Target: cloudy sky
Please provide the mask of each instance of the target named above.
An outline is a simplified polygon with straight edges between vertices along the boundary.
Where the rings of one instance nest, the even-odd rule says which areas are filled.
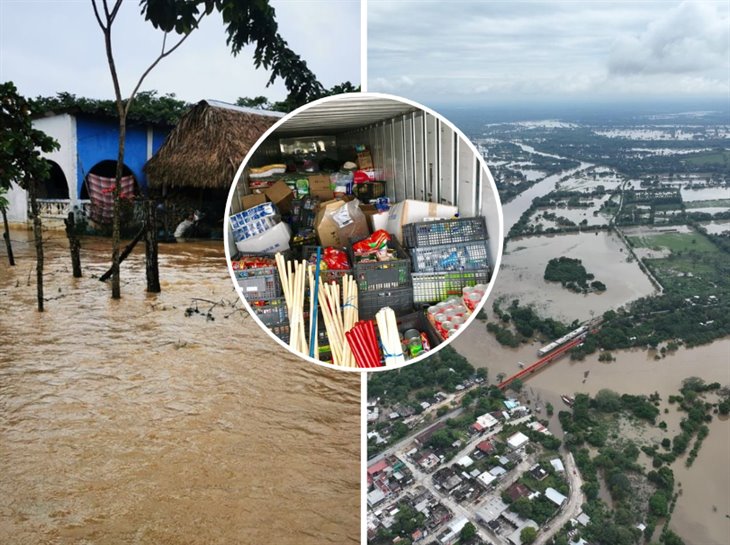
[[[0,81],[12,80],[26,96],[51,95],[63,91],[94,98],[113,98],[113,90],[104,52],[103,37],[94,17],[89,0],[0,0]],[[157,66],[147,79],[143,89],[155,89],[162,93],[173,92],[188,102],[209,98],[233,102],[237,97],[265,95],[274,100],[283,99],[287,93],[280,82],[266,89],[267,72],[253,69],[252,49],[245,50],[234,59],[226,46],[223,22],[218,14],[211,14],[179,49]],[[281,33],[294,51],[301,55],[326,87],[348,80],[360,84],[360,3],[356,0],[272,0]],[[126,0],[114,27],[114,43],[123,91],[129,93],[135,81],[159,51],[162,35],[141,17],[138,0]]]
[[[511,102],[528,100],[539,101],[658,99],[727,98],[730,91],[729,35],[730,31],[730,2],[621,1],[547,1],[493,0],[488,2],[400,1],[368,0],[368,54],[369,90],[394,93],[432,104],[472,103],[485,100]]]

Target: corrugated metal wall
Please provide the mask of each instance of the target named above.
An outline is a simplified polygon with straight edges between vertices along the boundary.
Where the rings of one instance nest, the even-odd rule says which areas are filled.
[[[369,147],[375,165],[382,170],[381,178],[388,181],[387,194],[394,201],[412,199],[457,205],[462,216],[485,215],[490,236],[490,257],[493,264],[498,254],[499,217],[497,201],[492,189],[493,181],[488,171],[482,168],[470,145],[445,123],[436,117],[423,111],[414,111],[337,135],[337,147],[340,160],[352,159],[355,145],[365,145]],[[275,146],[278,151],[278,139],[273,135],[257,152],[256,165],[280,159],[274,153]],[[326,121],[319,132],[325,134]]]
[[[392,200],[416,199],[457,205],[463,215],[469,216],[481,214],[479,163],[467,142],[461,139],[454,130],[434,116],[424,112],[413,112],[366,127],[338,135],[338,150],[348,150],[359,144],[369,146],[375,165],[382,169],[382,178],[388,181],[388,195]]]

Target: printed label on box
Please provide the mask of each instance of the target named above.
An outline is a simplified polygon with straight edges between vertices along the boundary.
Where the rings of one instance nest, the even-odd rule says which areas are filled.
[[[332,215],[332,219],[336,222],[339,228],[343,228],[350,224],[354,221],[350,215],[348,211],[347,206],[342,206]]]

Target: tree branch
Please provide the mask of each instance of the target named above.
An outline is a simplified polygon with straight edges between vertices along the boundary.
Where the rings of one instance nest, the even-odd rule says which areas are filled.
[[[110,16],[109,19],[110,25],[114,21],[123,2],[123,0],[117,0],[113,8]]]
[[[106,34],[107,27],[104,25],[101,19],[96,2],[96,0],[91,0],[92,5],[96,19],[100,27],[105,34]]]
[[[167,33],[165,34],[165,38],[163,41],[163,46],[160,54],[144,72],[130,95],[125,106],[124,116],[126,116],[130,109],[133,100],[146,77],[157,65],[163,59],[168,56],[181,46],[190,35],[195,28],[197,28],[205,14],[205,11],[197,17],[195,26],[176,43],[172,48],[167,51],[164,50]]]

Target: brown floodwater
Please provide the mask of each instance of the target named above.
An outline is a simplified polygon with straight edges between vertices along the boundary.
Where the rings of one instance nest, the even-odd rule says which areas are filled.
[[[654,289],[651,283],[635,261],[627,261],[629,254],[623,242],[615,233],[608,231],[598,231],[529,237],[510,240],[506,245],[497,281],[490,299],[504,299],[508,305],[512,299],[518,299],[524,304],[532,304],[540,314],[571,322],[576,319],[585,320],[601,315],[609,309],[615,309],[640,297],[652,294]],[[601,293],[577,294],[565,288],[558,282],[549,282],[544,280],[545,267],[550,259],[564,256],[580,259],[588,272],[594,274],[596,280],[602,281],[607,287],[606,291]]]
[[[593,395],[605,387],[621,393],[638,394],[650,394],[657,391],[665,401],[669,395],[678,393],[682,380],[691,376],[701,377],[707,382],[717,381],[724,385],[730,385],[730,338],[724,338],[711,344],[690,349],[681,348],[675,353],[657,361],[650,352],[643,350],[618,351],[613,353],[617,360],[610,363],[599,363],[597,353],[580,362],[564,357],[525,381],[525,389],[532,399],[543,407],[549,401],[555,408],[555,413],[549,425],[560,437],[557,411],[566,409],[559,395],[581,392]],[[730,450],[730,420],[716,418],[709,424],[710,433],[703,443],[698,456],[691,468],[686,468],[682,457],[673,466],[676,480],[681,483],[682,494],[677,503],[670,526],[690,545],[727,545],[730,534],[730,466],[727,461]],[[498,372],[509,376],[519,371],[518,361],[528,364],[538,360],[536,352],[540,344],[527,344],[515,349],[500,346],[491,334],[485,334],[483,322],[476,322],[453,342],[453,347],[475,366],[488,368],[490,381],[495,382]],[[670,426],[669,435],[673,435],[678,427],[679,415],[662,416]]]
[[[268,338],[242,310],[228,276],[221,242],[198,242],[160,246],[162,294],[145,294],[143,248],[138,249],[122,266],[122,301],[111,301],[109,286],[95,279],[108,267],[110,240],[90,238],[83,240],[82,261],[85,278],[72,279],[66,241],[61,233],[46,232],[46,313],[36,313],[33,251],[28,231],[12,232],[18,266],[8,268],[4,247],[0,248],[0,336],[3,348],[0,352],[0,543],[25,544],[196,544],[267,543],[286,544],[359,543],[360,377],[322,369],[294,358]],[[207,300],[197,302],[198,313],[185,317],[194,297]]]

